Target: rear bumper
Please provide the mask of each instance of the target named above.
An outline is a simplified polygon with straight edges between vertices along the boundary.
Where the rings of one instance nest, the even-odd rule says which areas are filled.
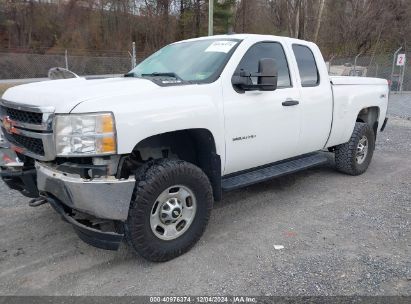
[[[135,183],[135,179],[131,176],[129,179],[119,180],[112,177],[105,177],[90,179],[84,179],[77,175],[65,173],[58,171],[44,163],[36,162],[37,180],[37,186],[40,193],[49,196],[55,197],[68,207],[94,216],[98,218],[123,221],[127,219],[129,207]]]
[[[86,243],[95,247],[107,250],[117,250],[125,235],[119,233],[102,231],[85,225],[81,223],[72,216],[67,212],[66,213],[65,207],[61,202],[56,199],[47,196],[44,197],[55,210],[55,211],[61,215],[63,220],[71,224],[78,236],[82,240]]]

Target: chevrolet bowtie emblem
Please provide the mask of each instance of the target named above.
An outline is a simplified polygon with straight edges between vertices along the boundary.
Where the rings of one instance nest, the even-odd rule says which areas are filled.
[[[13,127],[12,120],[8,117],[10,116],[5,116],[3,119],[3,128],[4,128],[6,132],[11,134],[12,132]]]

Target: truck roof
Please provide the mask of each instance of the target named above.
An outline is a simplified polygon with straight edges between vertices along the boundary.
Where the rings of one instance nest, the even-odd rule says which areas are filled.
[[[273,39],[281,41],[287,41],[292,43],[309,44],[313,44],[315,43],[309,41],[283,36],[270,35],[254,34],[224,34],[224,35],[202,36],[204,37],[193,38],[181,41],[175,42],[175,43],[191,41],[199,40],[212,39],[239,39],[244,40],[248,39],[261,40],[271,40]]]

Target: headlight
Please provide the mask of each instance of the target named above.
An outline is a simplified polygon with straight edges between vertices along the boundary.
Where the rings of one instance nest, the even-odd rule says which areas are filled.
[[[56,115],[55,128],[56,152],[57,156],[72,156],[95,155],[101,155],[116,154],[116,138],[114,118],[111,113],[97,113],[95,114],[82,114]]]

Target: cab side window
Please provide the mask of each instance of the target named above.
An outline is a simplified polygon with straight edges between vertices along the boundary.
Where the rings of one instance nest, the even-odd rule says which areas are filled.
[[[317,86],[320,82],[319,74],[315,59],[313,54],[310,48],[306,46],[294,44],[292,47],[297,63],[301,80],[302,87],[308,87]]]
[[[249,49],[242,59],[239,65],[236,70],[235,75],[239,75],[242,70],[253,73],[258,73],[258,64],[260,59],[269,58],[274,59],[276,63],[276,67],[278,71],[278,79],[277,88],[284,88],[291,87],[291,83],[289,70],[287,60],[283,48],[280,43],[274,42],[262,42],[254,45]],[[256,84],[258,80],[253,78],[253,83]]]

